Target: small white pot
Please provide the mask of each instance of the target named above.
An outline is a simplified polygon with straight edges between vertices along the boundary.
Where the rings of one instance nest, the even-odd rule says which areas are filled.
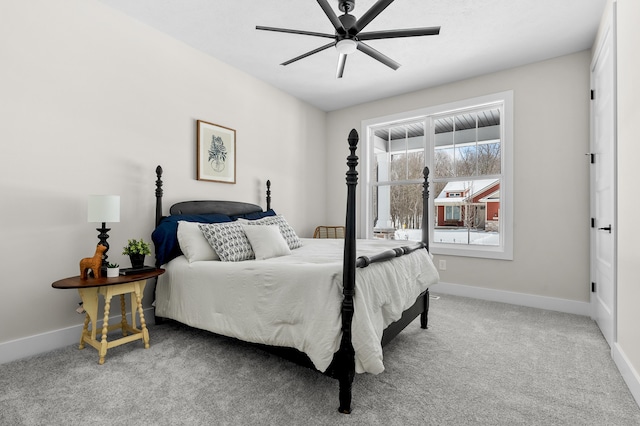
[[[119,275],[119,268],[107,268],[107,277],[118,277]]]

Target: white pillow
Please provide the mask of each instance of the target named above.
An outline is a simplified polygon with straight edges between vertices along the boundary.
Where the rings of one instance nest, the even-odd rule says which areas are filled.
[[[302,246],[302,243],[292,227],[291,227],[283,216],[278,215],[276,216],[269,216],[256,220],[252,220],[238,219],[238,221],[244,224],[256,226],[257,225],[278,225],[281,234],[287,243],[289,248],[293,250]]]
[[[190,264],[195,261],[201,261],[220,260],[220,258],[208,242],[196,222],[178,221],[177,233],[177,237],[179,244],[181,250]]]
[[[211,245],[222,261],[238,261],[254,259],[254,252],[240,223],[234,222],[229,222],[225,223],[203,224],[198,225],[204,236],[209,243]]]
[[[291,253],[288,245],[281,233],[279,225],[266,225],[262,226],[254,225],[248,225],[243,223],[242,227],[250,243],[255,254],[255,259],[259,260],[288,255]]]

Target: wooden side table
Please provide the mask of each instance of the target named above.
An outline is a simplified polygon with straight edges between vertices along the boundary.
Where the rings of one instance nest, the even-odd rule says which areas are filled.
[[[79,349],[84,349],[85,342],[99,350],[99,364],[103,364],[108,349],[136,340],[143,340],[145,349],[149,348],[149,336],[144,317],[142,305],[143,292],[147,279],[156,277],[164,273],[164,269],[157,269],[150,271],[111,278],[102,277],[82,279],[78,276],[66,278],[52,283],[52,287],[60,289],[78,289],[86,314],[80,340]],[[122,316],[120,324],[108,325],[112,297],[120,294],[120,301]],[[101,341],[97,340],[96,335],[97,329],[98,295],[102,295],[105,302]],[[125,299],[126,294],[131,294],[132,320],[133,324],[129,325],[126,318]],[[107,332],[121,328],[123,337],[112,341],[107,341]],[[138,328],[135,314],[137,310],[140,321],[140,328]],[[88,328],[91,321],[91,330]]]

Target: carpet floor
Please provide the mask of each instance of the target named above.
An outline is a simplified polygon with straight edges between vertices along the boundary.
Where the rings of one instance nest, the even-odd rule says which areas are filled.
[[[352,415],[337,413],[338,382],[312,370],[302,367],[248,344],[169,321],[150,327],[151,348],[144,350],[141,341],[109,349],[104,366],[98,365],[97,351],[90,347],[79,351],[75,345],[0,366],[0,425],[126,424],[131,425],[640,425],[640,410],[611,359],[609,348],[594,322],[586,317],[447,295],[431,299],[429,330],[422,330],[417,319],[384,349],[385,371],[378,375],[356,375],[353,387]]]

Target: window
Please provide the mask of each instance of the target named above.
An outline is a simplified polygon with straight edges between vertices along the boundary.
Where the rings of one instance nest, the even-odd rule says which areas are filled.
[[[458,206],[446,206],[445,211],[446,212],[445,216],[445,220],[449,221],[453,220],[458,221],[461,219],[460,211],[460,207]]]
[[[395,238],[395,230],[418,230],[418,235],[422,218],[422,190],[423,170],[425,162],[424,121],[397,123],[380,130],[375,134],[372,148],[373,160],[371,181],[376,183],[370,187],[372,204],[370,209],[371,219],[371,230],[374,237],[387,238]]]
[[[501,93],[362,122],[362,134],[366,136],[364,161],[362,165],[366,179],[363,183],[363,234],[368,238],[420,239],[422,218],[422,171],[425,165],[430,169],[430,209],[429,232],[432,253],[466,256],[511,259],[513,234],[512,225],[512,92]]]

